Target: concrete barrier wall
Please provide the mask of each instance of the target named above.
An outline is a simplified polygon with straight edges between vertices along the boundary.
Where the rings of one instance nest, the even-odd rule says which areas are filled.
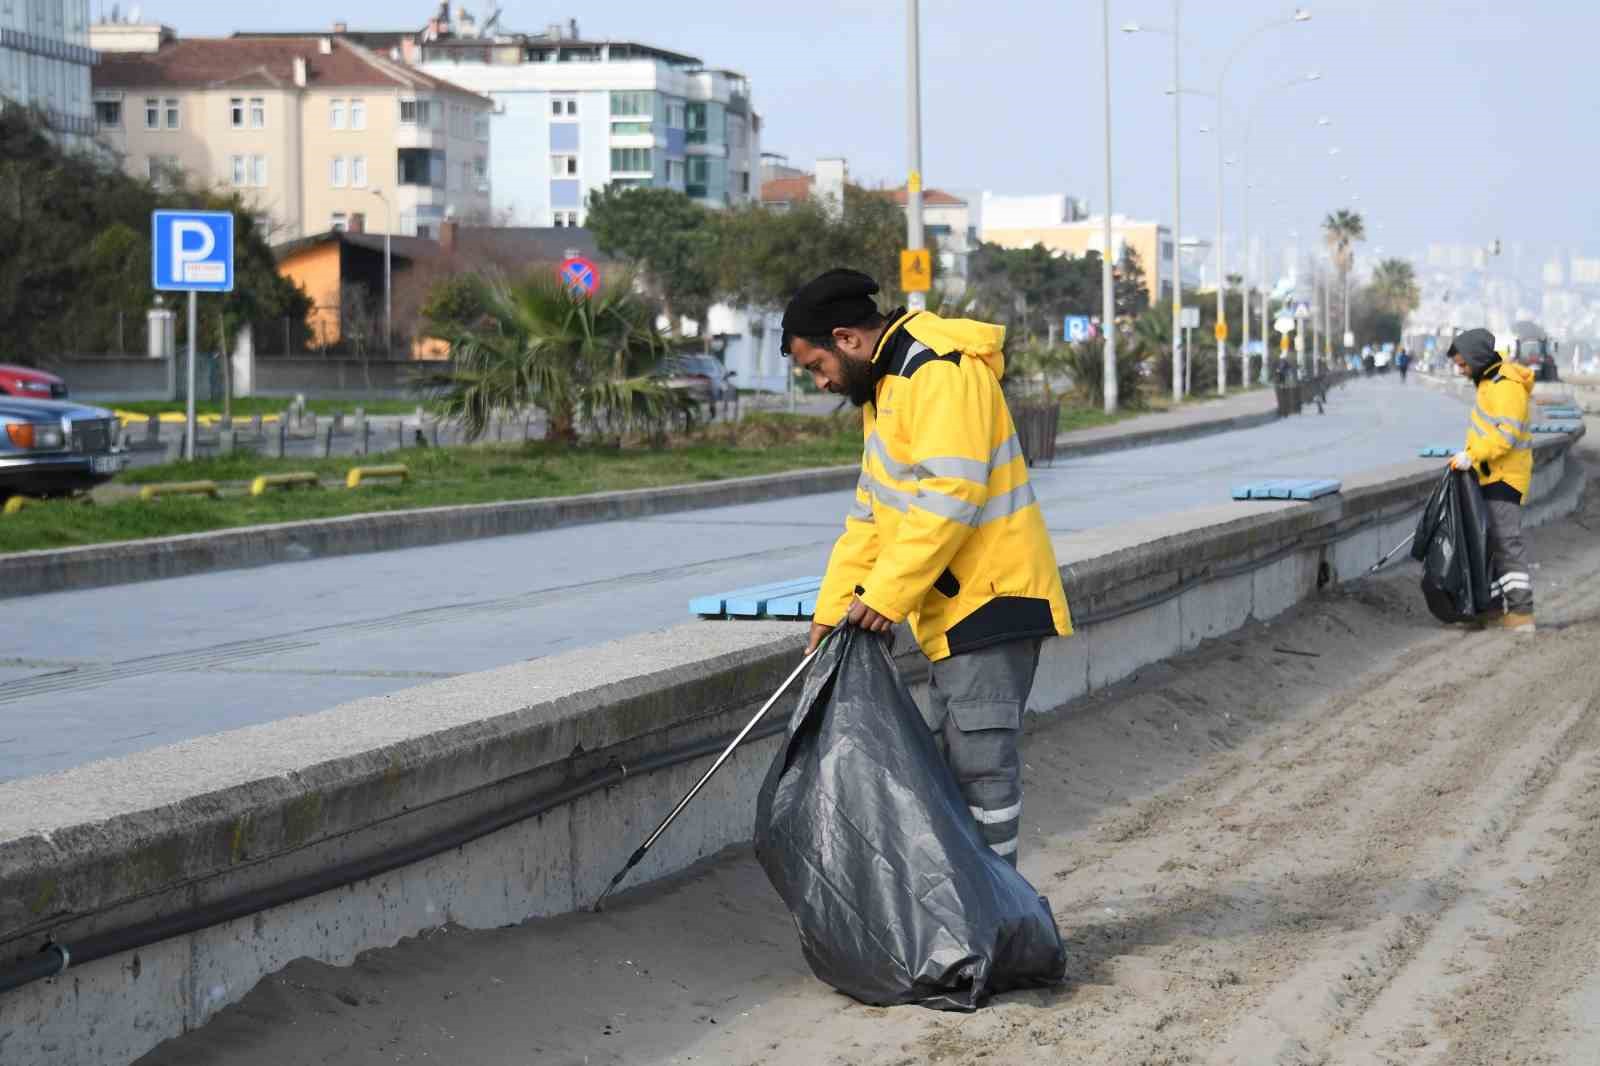
[[[319,397],[335,397],[340,396],[405,399],[416,395],[411,386],[412,379],[419,372],[442,369],[448,364],[388,360],[375,358],[365,362],[355,358],[293,357],[258,357],[254,361],[254,380],[251,395],[292,397],[297,394]]]
[[[177,394],[174,365],[171,359],[127,356],[57,356],[43,362],[43,368],[61,377],[67,384],[71,398],[89,403],[111,400],[138,401],[172,401]]]
[[[31,956],[51,937],[63,944],[186,910],[425,837],[474,816],[572,784],[610,766],[618,783],[440,855],[353,885],[71,969],[64,976],[0,994],[0,1059],[27,1063],[127,1062],[241,997],[264,975],[303,955],[336,963],[448,921],[471,926],[500,925],[588,906],[636,845],[708,763],[703,759],[651,774],[618,772],[655,752],[731,732],[773,690],[798,659],[805,623],[696,623],[38,778],[0,784],[0,966]],[[1046,645],[1031,707],[1045,712],[1253,618],[1272,618],[1330,582],[1357,577],[1409,531],[1440,464],[1409,462],[1346,482],[1343,494],[1310,503],[1231,503],[1127,526],[1057,537],[1055,544],[1081,633]],[[776,740],[745,748],[634,873],[630,885],[658,877],[750,836],[755,794]],[[1571,510],[1582,488],[1582,468],[1566,459],[1574,438],[1540,440],[1533,521]],[[899,636],[907,678],[916,681],[920,659]]]

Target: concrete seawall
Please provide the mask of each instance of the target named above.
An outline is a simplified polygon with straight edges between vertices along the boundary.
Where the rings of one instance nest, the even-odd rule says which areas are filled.
[[[720,737],[742,724],[798,660],[803,623],[691,623],[662,631],[38,778],[0,784],[0,968],[36,956],[49,939],[70,948],[111,931],[165,919],[428,838],[517,804],[542,812],[436,855],[348,885],[108,956],[0,995],[0,1061],[45,1064],[126,1062],[241,997],[262,976],[303,955],[336,962],[449,921],[482,928],[588,906],[647,831],[708,765],[703,758],[656,770],[635,770],[660,753]],[[1346,480],[1342,494],[1310,503],[1233,503],[1055,539],[1081,635],[1047,643],[1032,705],[1044,712],[1252,619],[1272,618],[1330,583],[1356,578],[1407,534],[1441,464],[1418,460]],[[750,835],[754,795],[776,742],[766,739],[744,749],[634,873],[632,885],[669,873]],[[1566,458],[1577,436],[1540,439],[1530,521],[1570,512],[1582,490],[1582,467]],[[902,645],[904,671],[915,682],[920,658]]]

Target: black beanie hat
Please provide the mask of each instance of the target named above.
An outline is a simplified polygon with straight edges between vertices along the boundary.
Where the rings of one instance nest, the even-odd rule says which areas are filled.
[[[782,352],[788,353],[794,336],[814,337],[828,335],[834,328],[855,326],[868,320],[879,310],[872,296],[879,292],[879,286],[869,275],[847,268],[836,268],[823,273],[800,288],[787,305],[782,320]]]

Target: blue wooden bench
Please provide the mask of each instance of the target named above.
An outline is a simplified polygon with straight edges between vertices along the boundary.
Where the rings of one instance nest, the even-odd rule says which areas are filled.
[[[1570,432],[1574,428],[1571,424],[1551,423],[1539,423],[1531,426],[1531,431],[1536,434],[1543,433],[1547,434],[1552,433],[1565,433]]]
[[[806,619],[814,613],[822,579],[818,576],[793,579],[692,598],[689,603],[690,612],[706,618],[743,618]]]
[[[1562,419],[1581,419],[1584,413],[1580,408],[1574,405],[1566,404],[1546,405],[1540,404],[1539,409],[1540,413],[1547,418]]]
[[[1454,455],[1459,449],[1454,448],[1442,445],[1432,445],[1422,448],[1419,452],[1419,457],[1430,458],[1448,458]]]
[[[1276,479],[1236,486],[1231,491],[1234,500],[1290,500],[1307,501],[1338,493],[1342,486],[1340,481],[1329,479]]]

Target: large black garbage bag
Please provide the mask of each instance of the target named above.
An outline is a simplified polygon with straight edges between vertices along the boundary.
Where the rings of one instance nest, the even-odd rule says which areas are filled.
[[[788,731],[759,795],[755,843],[758,859],[795,919],[804,955],[818,978],[862,1002],[875,1005],[917,1003],[940,1009],[974,1011],[988,996],[1008,989],[1058,983],[1065,973],[1065,952],[1049,906],[1015,869],[986,846],[953,777],[879,638],[848,627],[834,636],[813,663]]]
[[[1449,470],[1432,492],[1420,518],[1410,553],[1423,564],[1422,590],[1430,612],[1446,623],[1466,621],[1489,610],[1492,604],[1487,573],[1487,512],[1477,480],[1469,472]]]

